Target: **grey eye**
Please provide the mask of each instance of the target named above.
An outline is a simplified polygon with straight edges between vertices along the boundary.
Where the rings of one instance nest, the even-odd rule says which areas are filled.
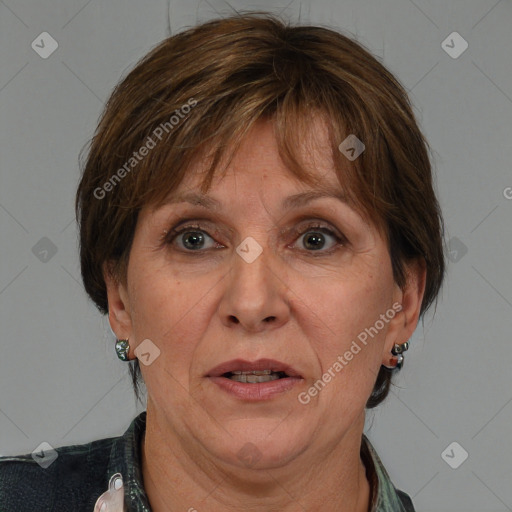
[[[200,230],[186,230],[188,231],[181,232],[179,238],[185,248],[189,250],[196,250],[204,248],[207,238],[211,238],[208,234]]]

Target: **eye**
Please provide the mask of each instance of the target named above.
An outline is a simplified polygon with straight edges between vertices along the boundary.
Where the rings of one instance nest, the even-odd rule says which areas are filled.
[[[299,241],[302,239],[302,250],[309,253],[318,252],[318,256],[329,254],[338,249],[338,246],[346,245],[347,239],[336,231],[325,225],[316,222],[308,225],[302,228],[292,228],[292,235]],[[195,223],[187,225],[176,227],[164,235],[165,243],[172,245],[177,244],[179,250],[190,253],[196,252],[198,255],[210,249],[226,247],[214,241],[216,240],[209,234],[206,227],[199,223]],[[331,242],[326,242],[326,238],[332,238]],[[208,239],[211,241],[208,245]],[[329,246],[325,249],[326,244]]]
[[[298,240],[302,240],[302,245],[307,252],[314,252],[318,251],[323,255],[333,252],[337,247],[335,246],[344,245],[346,242],[346,238],[327,226],[317,223],[308,225],[304,228],[295,231],[295,235],[299,237]],[[326,244],[326,235],[333,239],[330,248],[323,250]]]
[[[213,239],[202,225],[198,224],[188,225],[177,228],[173,228],[165,237],[166,243],[171,244],[179,242],[178,247],[186,252],[199,251],[204,248],[209,249],[219,245],[214,243],[212,247],[205,246],[207,239],[213,240]]]

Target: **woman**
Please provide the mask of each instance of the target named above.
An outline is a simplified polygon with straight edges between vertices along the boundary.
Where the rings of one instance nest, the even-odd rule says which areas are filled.
[[[406,93],[396,79],[358,43],[334,31],[319,27],[287,26],[271,15],[249,14],[209,22],[164,40],[118,85],[109,100],[90,147],[76,199],[82,275],[86,291],[109,322],[118,339],[115,346],[119,359],[129,362],[136,395],[142,378],[147,389],[147,410],[137,417],[123,436],[57,449],[58,457],[43,470],[34,456],[5,457],[0,465],[0,510],[267,511],[411,511],[411,498],[397,490],[363,431],[366,408],[376,407],[387,396],[393,372],[399,369],[419,319],[436,299],[444,276],[442,218],[433,188],[427,145],[415,121]]]

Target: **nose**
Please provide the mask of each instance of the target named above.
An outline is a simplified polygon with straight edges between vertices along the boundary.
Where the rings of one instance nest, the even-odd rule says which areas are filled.
[[[290,314],[289,287],[286,282],[285,274],[279,266],[276,257],[270,250],[264,248],[262,252],[252,261],[241,256],[237,252],[233,252],[233,264],[228,274],[225,278],[225,290],[219,306],[219,311],[223,325],[232,328],[237,326],[249,332],[258,333],[270,329],[277,329],[288,321]]]

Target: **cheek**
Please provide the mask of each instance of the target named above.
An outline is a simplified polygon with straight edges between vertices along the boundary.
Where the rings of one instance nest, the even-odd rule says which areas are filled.
[[[158,346],[166,369],[172,370],[173,374],[180,375],[184,378],[188,375],[191,360],[201,338],[210,321],[208,305],[208,296],[218,279],[204,275],[193,279],[180,277],[179,273],[162,266],[152,265],[147,262],[133,265],[131,295],[134,299],[131,313],[134,336],[138,342],[148,338]]]
[[[391,301],[393,290],[393,281],[390,270],[384,265],[374,268],[364,267],[356,272],[345,273],[328,277],[315,281],[315,286],[307,286],[312,283],[303,282],[305,286],[300,294],[303,305],[303,329],[320,329],[335,342],[328,345],[343,348],[344,344],[354,338],[361,332],[373,325],[391,306]],[[319,339],[314,336],[310,339]]]
[[[348,410],[356,404],[363,406],[372,390],[380,366],[384,341],[389,324],[381,320],[381,316],[390,310],[393,287],[392,275],[386,265],[380,268],[363,271],[318,283],[316,291],[307,295],[307,301],[304,301],[299,314],[303,330],[314,345],[314,351],[321,366],[319,378],[326,384],[320,393],[334,408]]]

